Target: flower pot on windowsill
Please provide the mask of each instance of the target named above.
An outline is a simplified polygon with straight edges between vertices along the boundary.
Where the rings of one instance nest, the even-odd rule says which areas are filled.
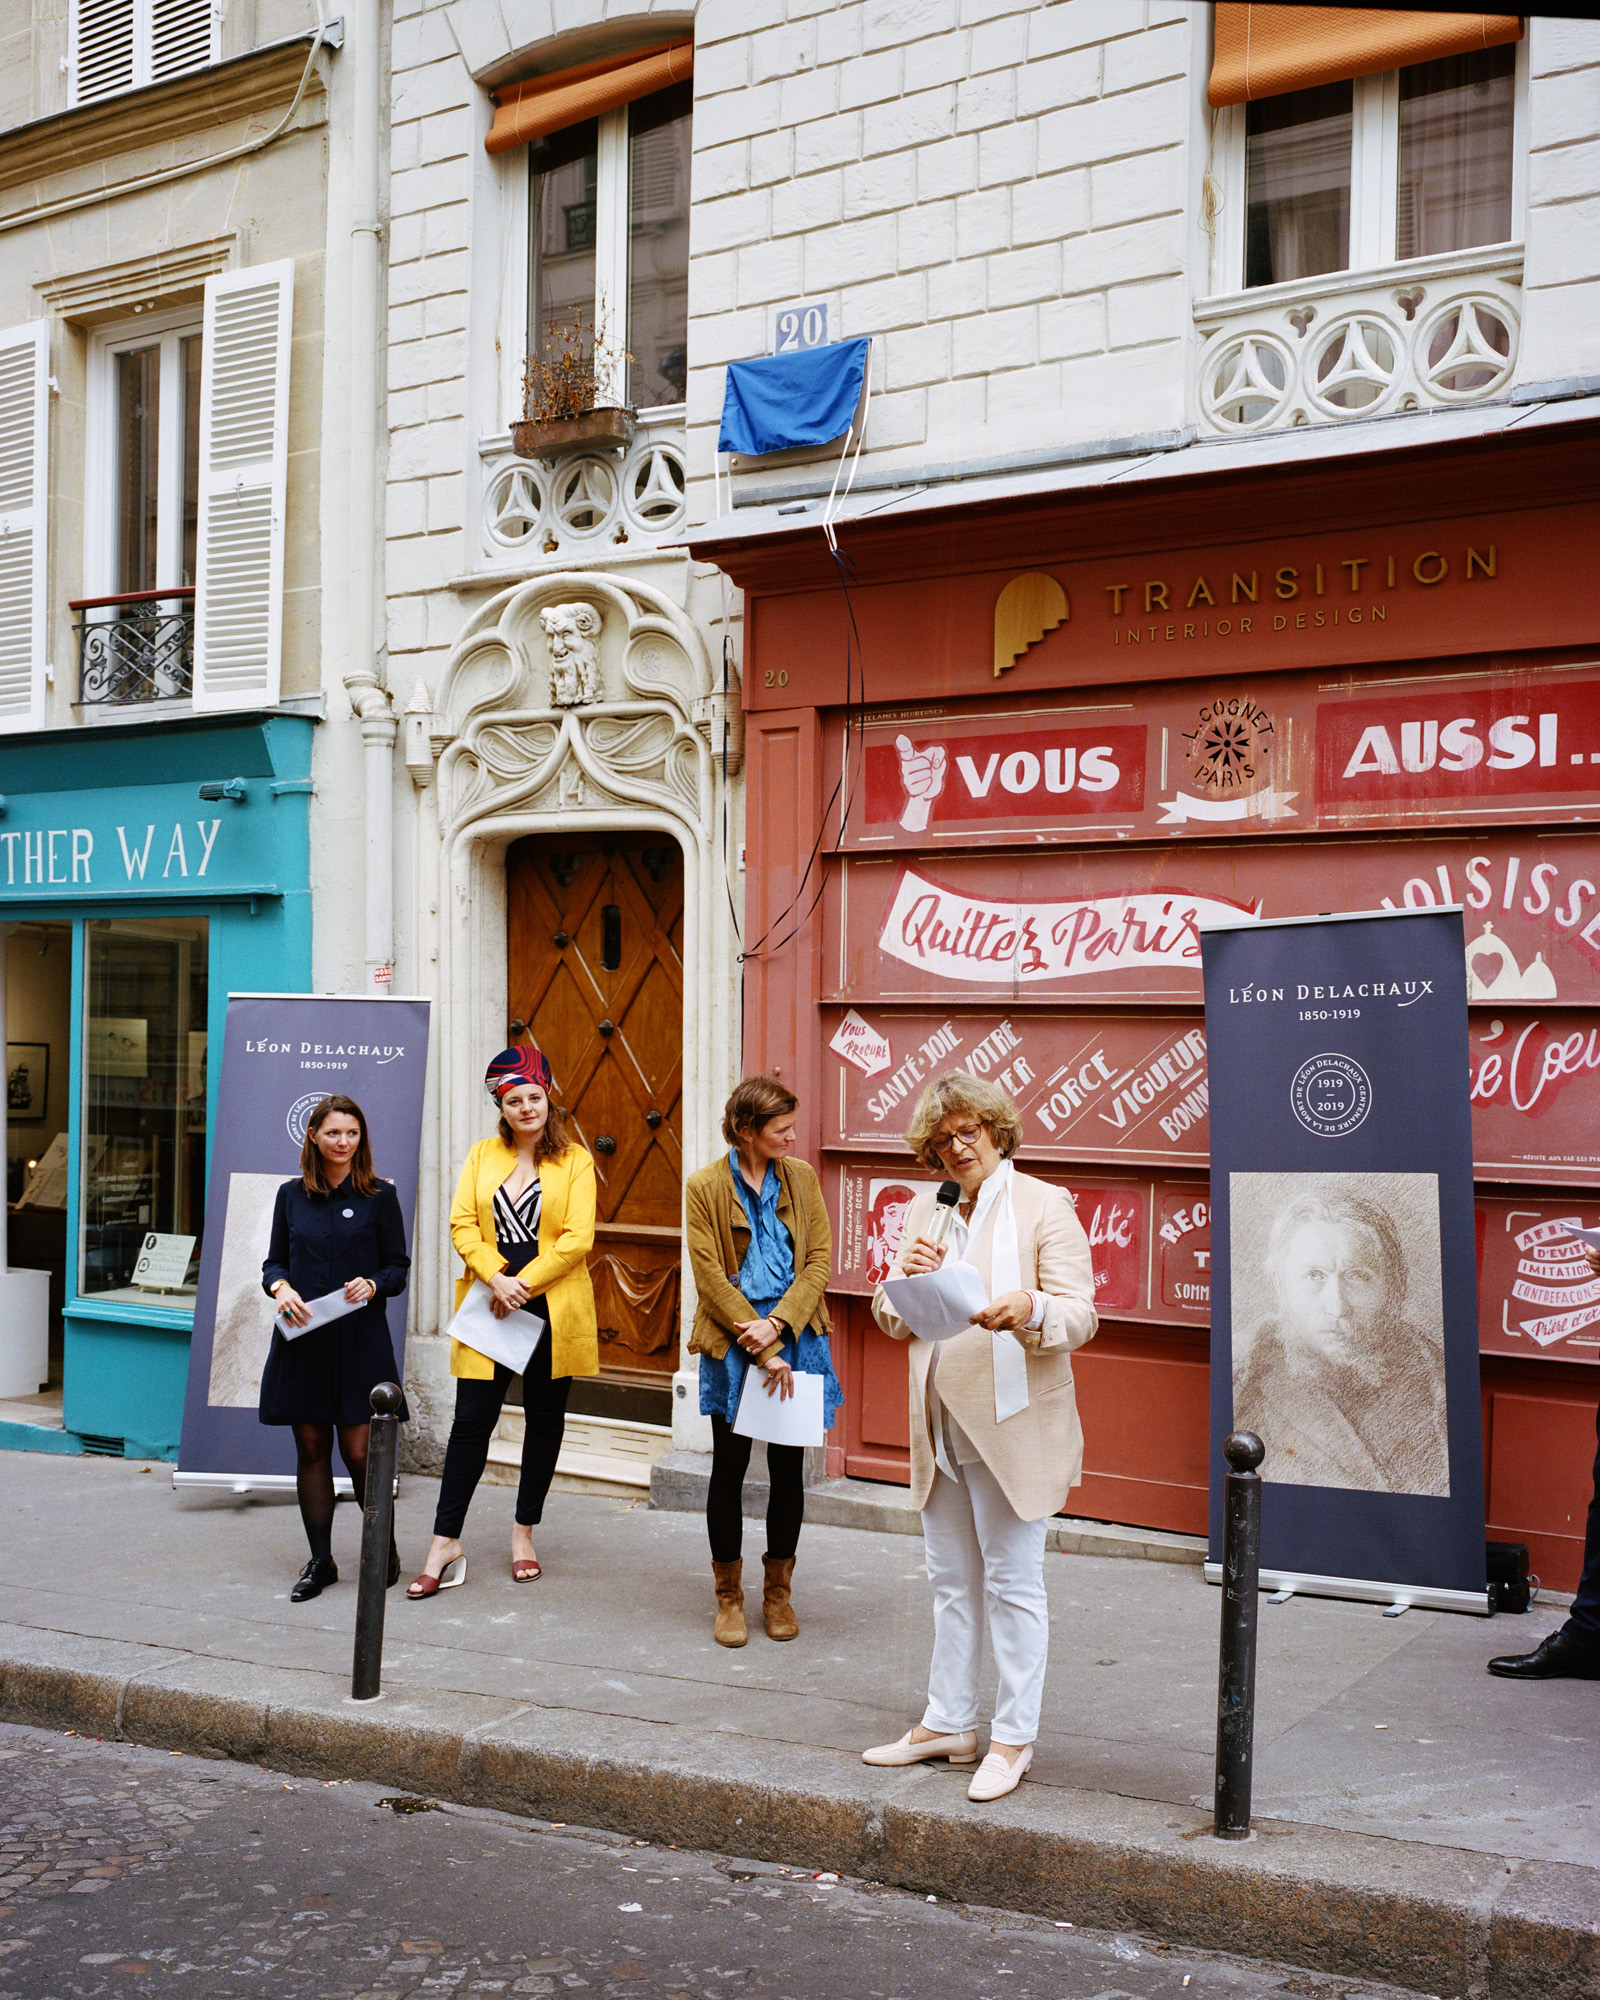
[[[510,426],[514,454],[531,459],[546,459],[583,449],[626,449],[635,436],[636,422],[633,410],[621,407],[598,407],[577,416],[543,422],[521,421]]]

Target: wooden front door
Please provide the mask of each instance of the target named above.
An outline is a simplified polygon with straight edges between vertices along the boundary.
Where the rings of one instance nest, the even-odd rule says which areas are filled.
[[[550,1060],[559,1096],[597,1164],[598,1238],[591,1264],[598,1312],[602,1379],[621,1385],[667,1392],[677,1364],[681,1265],[682,916],[683,864],[681,849],[662,835],[616,834],[529,837],[513,845],[507,856],[509,1022],[514,1042],[530,1035]],[[670,1421],[669,1403],[651,1410],[658,1421]]]

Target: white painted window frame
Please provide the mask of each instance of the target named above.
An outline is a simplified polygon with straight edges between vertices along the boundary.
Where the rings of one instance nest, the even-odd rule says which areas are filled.
[[[594,306],[596,325],[604,321],[608,337],[596,356],[596,397],[603,405],[625,402],[630,283],[629,110],[626,106],[602,115],[598,122],[596,206],[596,282]],[[522,374],[527,352],[529,270],[530,172],[527,152],[520,149],[505,155],[505,210],[508,235],[499,345],[501,358],[501,429],[520,418],[522,409]],[[639,414],[659,416],[659,410]]]
[[[8,620],[7,642],[14,646],[19,636],[25,652],[25,698],[0,714],[0,735],[46,727],[47,708],[50,555],[50,322],[39,320],[0,330],[0,348],[25,355],[29,378],[23,422],[29,431],[25,497],[14,489],[9,506],[0,501],[0,550],[16,536],[29,538],[25,590],[18,591],[13,544],[11,561],[0,566],[5,571],[6,601],[0,608]],[[20,401],[11,405],[13,412],[23,409]]]
[[[153,345],[161,345],[160,403],[158,448],[157,587],[179,584],[182,544],[183,461],[181,339],[203,333],[202,314],[193,307],[144,316],[93,332],[89,342],[86,395],[83,597],[114,595],[116,586],[117,452],[116,356]]]
[[[1398,157],[1399,70],[1354,80],[1349,274],[1353,276],[1395,264]],[[1228,295],[1245,292],[1246,152],[1246,105],[1225,106],[1215,113],[1210,168],[1222,199],[1212,250],[1211,294]],[[1526,221],[1528,102],[1528,37],[1516,45],[1513,97],[1511,243],[1524,241]],[[1322,282],[1332,284],[1339,274],[1326,273]],[[1503,247],[1484,245],[1484,252]]]

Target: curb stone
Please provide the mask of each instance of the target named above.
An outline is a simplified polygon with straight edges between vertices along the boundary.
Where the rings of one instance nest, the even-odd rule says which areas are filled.
[[[508,1699],[391,1685],[377,1704],[352,1706],[341,1678],[315,1671],[257,1666],[151,1646],[13,1629],[0,1665],[0,1719],[251,1762],[307,1776],[359,1778],[450,1800],[716,1851],[833,1870],[944,1899],[1018,1909],[1096,1929],[1132,1931],[1196,1949],[1255,1956],[1469,2000],[1591,2000],[1600,1987],[1600,1902],[1595,1871],[1264,1819],[1250,1843],[1212,1843],[1207,1819],[1192,1809],[1040,1785],[993,1808],[970,1808],[961,1776],[926,1767],[877,1774],[835,1752],[773,1742],[762,1754],[719,1734],[561,1710]]]

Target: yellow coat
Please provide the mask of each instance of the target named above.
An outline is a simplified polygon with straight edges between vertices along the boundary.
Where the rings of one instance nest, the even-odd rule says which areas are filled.
[[[599,1371],[596,1305],[587,1265],[595,1241],[596,1183],[593,1158],[575,1142],[557,1160],[540,1162],[541,1202],[538,1255],[517,1274],[534,1294],[543,1294],[550,1314],[552,1376],[595,1376]],[[458,1309],[474,1277],[487,1281],[507,1267],[497,1249],[492,1197],[516,1168],[516,1153],[496,1135],[474,1145],[460,1174],[450,1216],[452,1242],[467,1268],[455,1287]],[[453,1377],[490,1379],[494,1365],[488,1358],[452,1338],[450,1368]]]

